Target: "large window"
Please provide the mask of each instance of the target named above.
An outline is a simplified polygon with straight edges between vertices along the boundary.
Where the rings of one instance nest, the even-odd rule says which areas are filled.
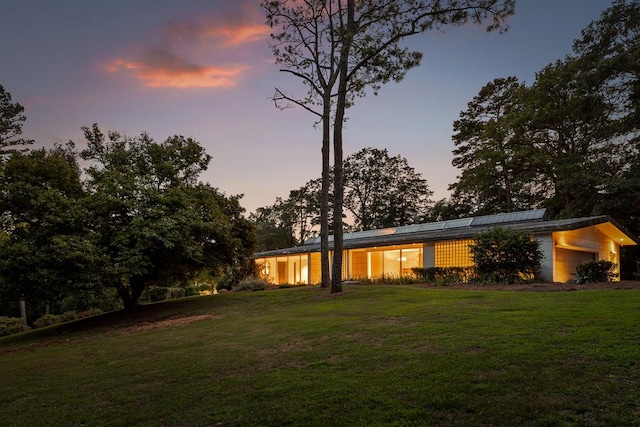
[[[307,284],[309,280],[309,275],[308,254],[285,256],[274,257],[255,260],[261,275],[270,282],[276,284]]]
[[[461,240],[457,241],[435,242],[435,267],[469,267],[473,266],[472,255],[471,257],[470,246],[474,242],[471,240]]]
[[[422,258],[422,245],[410,245],[410,246],[363,249],[349,251],[350,267],[349,269],[350,277],[355,279],[366,277],[370,278],[385,277],[400,277],[404,275],[412,274],[412,268],[418,267],[422,267],[423,263]]]

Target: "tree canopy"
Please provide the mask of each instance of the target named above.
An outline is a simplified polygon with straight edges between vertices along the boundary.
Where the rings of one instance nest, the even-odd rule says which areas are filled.
[[[99,282],[95,279],[98,267],[103,260],[96,244],[96,235],[90,226],[89,213],[84,204],[84,192],[80,178],[80,172],[72,146],[58,147],[51,150],[40,149],[25,153],[13,152],[4,164],[0,180],[0,210],[2,221],[0,252],[0,299],[16,301],[22,296],[31,302],[37,301],[56,302],[70,293],[85,290],[94,290],[99,287]]]
[[[636,2],[615,1],[610,8],[604,11],[600,20],[589,25],[574,44],[574,54],[546,66],[536,74],[535,81],[529,86],[512,77],[496,79],[484,87],[454,124],[454,165],[462,170],[457,182],[451,185],[455,202],[470,205],[470,213],[492,213],[545,206],[554,217],[577,217],[613,211],[607,207],[617,205],[617,196],[635,186],[628,172],[637,161],[640,145],[638,134],[638,74],[637,57],[640,28],[640,5]]]
[[[12,102],[12,96],[0,83],[0,155],[7,154],[10,147],[21,145],[29,144],[33,141],[18,137],[22,134],[22,126],[26,119],[24,112],[24,107],[18,103]]]
[[[135,307],[144,289],[151,284],[166,286],[193,278],[196,273],[206,268],[214,269],[238,263],[247,258],[253,250],[252,228],[244,218],[237,198],[226,198],[211,186],[197,183],[200,173],[207,168],[210,158],[195,140],[175,135],[158,144],[145,133],[133,138],[110,132],[107,139],[98,126],[83,129],[89,146],[81,154],[82,158],[92,164],[87,170],[93,226],[99,236],[99,246],[109,260],[108,267],[102,271],[101,278],[105,285],[116,288],[126,307]]]
[[[136,137],[128,137],[115,132],[103,133],[97,125],[83,129],[88,147],[79,153],[72,143],[49,150],[14,151],[1,163],[0,184],[0,222],[0,301],[16,300],[23,296],[28,300],[55,303],[68,296],[80,293],[98,294],[107,288],[115,289],[127,309],[136,306],[144,290],[150,286],[185,286],[203,271],[218,275],[229,269],[246,269],[254,249],[255,237],[253,224],[244,217],[239,196],[226,196],[211,185],[199,182],[199,176],[208,166],[211,158],[196,140],[175,135],[161,143],[155,142],[146,132]],[[80,168],[79,159],[86,167]],[[0,311],[9,309],[0,305]]]

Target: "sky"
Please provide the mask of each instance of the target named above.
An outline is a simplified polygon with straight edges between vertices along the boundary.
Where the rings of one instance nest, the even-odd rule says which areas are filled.
[[[35,140],[36,147],[49,147],[72,140],[80,150],[85,145],[81,128],[96,123],[102,128],[135,137],[144,131],[160,142],[175,134],[196,139],[213,158],[208,170],[200,177],[227,195],[245,194],[241,203],[249,214],[321,175],[321,131],[313,126],[315,117],[302,109],[277,110],[270,99],[276,87],[294,93],[300,93],[299,81],[278,69],[268,44],[269,32],[259,0],[0,0],[0,83],[26,110],[23,137]],[[515,15],[509,18],[509,31],[503,34],[487,33],[482,26],[470,25],[429,32],[407,39],[407,45],[424,53],[421,67],[410,70],[402,82],[385,84],[378,96],[371,95],[359,100],[349,111],[344,136],[345,157],[366,147],[386,148],[392,156],[400,154],[426,179],[437,200],[448,196],[447,186],[455,181],[459,171],[451,165],[453,123],[484,85],[496,78],[514,76],[530,85],[540,69],[570,53],[573,41],[590,22],[598,19],[611,0],[516,0]]]

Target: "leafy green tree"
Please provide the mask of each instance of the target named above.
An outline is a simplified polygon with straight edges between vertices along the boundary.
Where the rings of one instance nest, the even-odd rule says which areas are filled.
[[[528,162],[526,167],[536,172],[540,194],[546,198],[545,204],[554,216],[565,217],[589,216],[597,204],[600,193],[594,189],[600,190],[620,166],[619,159],[625,148],[625,144],[607,137],[610,124],[605,113],[612,108],[610,100],[591,90],[587,81],[581,79],[580,63],[571,57],[546,67],[536,75],[536,81],[528,91],[525,102],[526,132],[522,137],[526,144],[523,153]]]
[[[22,127],[26,117],[24,114],[24,107],[18,103],[13,103],[11,94],[6,91],[4,87],[0,84],[0,155],[5,155],[10,152],[9,148],[19,145],[31,144],[33,142],[19,137],[22,132]]]
[[[611,6],[602,13],[600,19],[591,23],[583,30],[580,38],[574,41],[573,51],[580,62],[581,78],[603,97],[611,100],[611,108],[603,113],[612,125],[608,129],[611,138],[622,135],[630,136],[637,145],[640,125],[640,3],[636,0],[614,0]]]
[[[40,149],[24,153],[14,151],[3,165],[3,172],[0,176],[2,241],[0,245],[0,293],[4,301],[16,301],[23,295],[33,309],[43,308],[45,303],[55,303],[68,296],[85,292],[98,292],[100,282],[95,280],[97,267],[103,261],[96,247],[96,236],[87,222],[88,212],[83,204],[84,192],[73,145],[59,146],[51,150]]]
[[[198,177],[207,168],[210,158],[196,141],[179,136],[172,137],[161,143],[156,143],[146,133],[132,139],[111,131],[106,138],[97,125],[83,129],[89,146],[80,155],[92,165],[87,170],[92,225],[98,236],[98,244],[108,261],[101,272],[103,285],[116,288],[127,310],[135,307],[145,287],[183,284],[205,269],[235,268],[245,262],[253,249],[254,237],[252,224],[244,218],[238,196],[226,197],[209,185],[198,183]]]
[[[532,238],[529,234],[514,230],[499,227],[495,227],[489,231],[478,233],[474,238],[474,244],[470,247],[475,268],[480,280],[489,282],[504,283],[512,284],[523,279],[532,279],[538,270],[543,256],[540,246],[540,242]]]
[[[318,218],[320,194],[320,180],[312,180],[298,189],[290,191],[288,198],[284,200],[278,197],[273,205],[259,208],[250,216],[250,220],[255,222],[258,233],[258,247],[262,250],[267,250],[293,246],[300,244],[310,237],[315,226],[320,223]]]
[[[329,276],[328,239],[329,147],[332,137],[334,153],[333,206],[334,241],[333,276],[331,280],[331,293],[342,291],[343,171],[342,132],[346,108],[353,106],[356,98],[363,96],[370,90],[376,93],[388,82],[401,80],[408,70],[419,65],[422,57],[420,53],[400,45],[406,37],[451,25],[462,25],[468,22],[483,23],[487,17],[492,18],[487,30],[504,29],[504,19],[513,12],[514,0],[409,0],[401,2],[391,2],[384,0],[306,0],[299,2],[284,0],[263,0],[262,5],[266,12],[267,22],[272,28],[273,52],[282,71],[290,74],[301,80],[306,88],[304,95],[298,97],[277,89],[273,100],[282,107],[297,105],[313,113],[322,124],[322,191],[321,206],[322,286],[328,287]]]
[[[407,159],[399,155],[390,157],[386,149],[365,148],[347,157],[344,163],[344,180],[345,190],[344,205],[354,218],[354,230],[362,230],[391,227],[416,223],[421,221],[426,214],[430,204],[429,199],[432,193],[427,184],[426,180],[409,165]]]
[[[290,210],[291,205],[279,197],[278,197],[273,205],[264,207],[257,208],[255,212],[250,215],[249,219],[255,223],[257,235],[257,251],[264,251],[294,246],[299,243],[295,235],[295,231]]]
[[[527,209],[540,204],[545,199],[539,197],[535,183],[535,175],[532,169],[526,167],[527,156],[522,148],[523,140],[518,121],[524,107],[523,94],[527,88],[514,77],[495,79],[483,87],[469,104],[467,110],[460,113],[460,119],[454,122],[454,133],[453,140],[455,145],[453,165],[462,171],[457,181],[448,188],[453,191],[453,198],[473,206],[475,214],[489,214]]]
[[[545,67],[537,73],[534,83],[529,87],[503,85],[504,91],[495,90],[497,82],[509,83],[509,79],[496,79],[482,90],[456,124],[454,164],[462,170],[457,182],[451,185],[456,203],[472,206],[473,213],[493,213],[492,209],[501,211],[546,206],[553,217],[568,217],[585,216],[606,212],[620,219],[638,217],[632,202],[616,212],[611,207],[616,206],[636,188],[633,164],[640,151],[639,125],[640,111],[640,2],[616,0],[601,16],[582,31],[581,38],[574,42],[574,54]],[[482,116],[486,111],[478,108],[478,101],[501,101],[490,105],[502,107],[502,118]],[[495,136],[503,142],[502,147],[495,144]],[[489,98],[481,96],[489,88]]]

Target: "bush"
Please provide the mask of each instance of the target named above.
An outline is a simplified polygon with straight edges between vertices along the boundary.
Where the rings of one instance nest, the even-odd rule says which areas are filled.
[[[580,284],[600,282],[609,282],[614,280],[619,275],[615,272],[617,264],[610,261],[601,260],[599,261],[590,261],[579,264],[576,269],[576,283]]]
[[[262,290],[266,289],[269,284],[268,282],[255,276],[250,276],[243,279],[236,285],[232,287],[232,291],[248,291],[246,290],[253,291]]]
[[[176,287],[150,286],[152,287],[147,288],[141,298],[141,300],[152,302],[164,301],[169,299],[182,298],[187,294],[185,288]]]
[[[466,282],[470,280],[473,274],[473,268],[469,267],[429,267],[425,268],[412,268],[412,270],[417,277],[422,281],[426,283],[435,283],[443,285],[459,282]]]
[[[33,324],[34,328],[41,328],[47,326],[64,322],[61,315],[46,314],[34,321]]]
[[[71,321],[83,318],[94,316],[103,313],[103,310],[96,308],[92,308],[79,313],[72,311],[65,312],[59,315],[47,314],[39,318],[33,322],[34,328],[40,328],[52,325]]]
[[[28,326],[24,325],[23,320],[19,318],[0,316],[0,336],[4,336],[18,333],[26,331],[30,329]]]
[[[370,278],[366,278],[366,277],[354,279],[357,283],[364,285],[407,285],[419,283],[421,282],[420,278],[414,274],[409,275],[404,275],[400,276],[392,275],[386,275]]]
[[[499,227],[495,227],[488,231],[476,234],[474,243],[471,247],[471,252],[477,275],[479,280],[484,282],[513,284],[519,281],[533,279],[539,269],[543,254],[540,248],[540,242],[534,239],[527,233]]]

